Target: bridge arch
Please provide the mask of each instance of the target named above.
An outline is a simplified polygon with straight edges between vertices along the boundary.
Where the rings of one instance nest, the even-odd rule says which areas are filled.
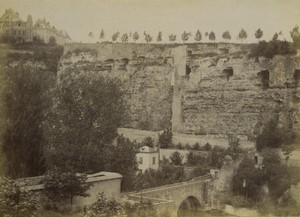
[[[201,208],[201,204],[199,199],[197,197],[193,196],[188,196],[182,201],[178,208],[177,212],[177,216],[185,216],[187,211],[196,211],[200,209]]]

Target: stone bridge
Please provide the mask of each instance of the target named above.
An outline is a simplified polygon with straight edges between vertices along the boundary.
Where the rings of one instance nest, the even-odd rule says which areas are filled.
[[[156,210],[160,213],[166,212],[171,213],[172,216],[177,216],[177,213],[181,210],[187,209],[191,209],[195,210],[208,208],[211,203],[212,199],[213,189],[213,180],[210,174],[204,176],[198,177],[186,182],[177,183],[146,189],[136,192],[127,193],[123,195],[123,198],[132,201],[152,202]]]

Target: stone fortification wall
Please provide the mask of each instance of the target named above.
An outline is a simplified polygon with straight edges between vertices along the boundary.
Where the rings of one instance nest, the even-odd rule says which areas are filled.
[[[276,56],[272,59],[260,58],[249,58],[248,55],[253,44],[242,44],[210,43],[206,44],[168,45],[160,44],[103,43],[99,44],[66,44],[60,72],[73,71],[100,73],[119,78],[123,81],[123,87],[127,93],[126,97],[129,107],[130,122],[127,127],[155,131],[172,126],[173,132],[203,135],[217,135],[225,137],[232,133],[243,135],[247,138],[253,137],[254,131],[275,115],[278,115],[281,123],[298,128],[299,118],[298,110],[300,99],[298,84],[300,79],[300,57],[294,56]]]
[[[271,119],[275,114],[279,115],[281,123],[287,125],[297,125],[298,120],[297,116],[299,98],[296,97],[297,93],[297,71],[299,68],[300,59],[294,56],[276,56],[272,59],[258,58],[248,58],[249,47],[240,45],[232,48],[216,48],[214,53],[211,48],[208,54],[203,54],[203,46],[196,48],[190,49],[187,59],[187,67],[189,70],[184,77],[181,77],[182,95],[183,132],[187,132],[199,134],[220,134],[225,136],[234,133],[252,137],[255,130],[261,124]]]

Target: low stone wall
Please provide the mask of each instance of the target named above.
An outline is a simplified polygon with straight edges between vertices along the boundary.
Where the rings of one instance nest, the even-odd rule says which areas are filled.
[[[200,135],[186,134],[173,132],[173,144],[176,144],[181,143],[184,147],[186,144],[193,145],[198,142],[201,146],[203,146],[207,143],[208,143],[213,146],[217,146],[215,145],[221,146],[227,148],[228,146],[228,140],[227,136],[217,135]],[[123,135],[125,137],[130,139],[131,141],[142,142],[144,138],[149,137],[153,138],[157,143],[158,139],[158,135],[163,131],[151,131],[134,129],[126,128],[118,128],[118,133]],[[249,149],[251,149],[255,147],[255,143],[251,141],[247,140],[247,138],[241,138],[240,143],[241,143],[241,147]]]
[[[87,182],[90,186],[86,193],[90,196],[84,197],[80,197],[78,196],[73,198],[72,205],[73,208],[81,208],[93,204],[97,199],[97,195],[103,192],[106,198],[109,199],[113,198],[119,201],[120,197],[121,187],[121,181],[122,177],[119,173],[105,172],[101,172],[93,174],[87,175],[86,184]],[[47,198],[47,197],[43,192],[44,186],[41,181],[43,180],[43,175],[38,177],[32,177],[23,179],[15,180],[18,182],[26,182],[29,184],[27,188],[31,191],[35,192],[37,196],[38,200],[38,205],[40,209],[43,209],[50,205],[54,203]],[[69,200],[64,201],[62,206],[67,207],[71,207],[71,201]]]

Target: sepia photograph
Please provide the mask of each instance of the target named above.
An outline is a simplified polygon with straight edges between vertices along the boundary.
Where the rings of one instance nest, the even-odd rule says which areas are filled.
[[[226,217],[300,217],[300,0],[0,0],[0,217]]]

